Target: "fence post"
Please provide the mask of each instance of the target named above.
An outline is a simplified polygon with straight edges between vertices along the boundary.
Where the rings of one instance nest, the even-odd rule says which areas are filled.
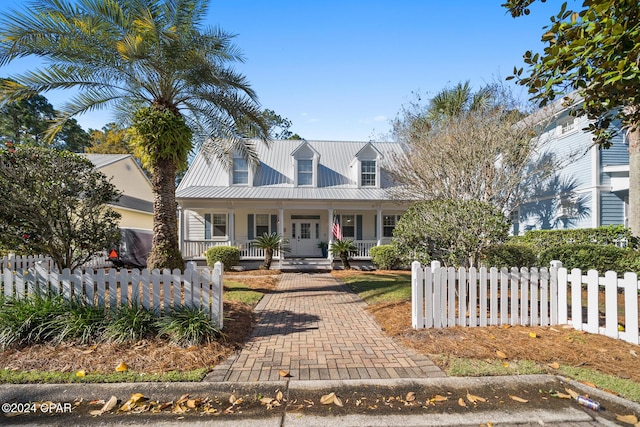
[[[223,322],[224,317],[223,314],[223,273],[224,269],[222,263],[218,261],[214,265],[214,286],[215,290],[214,294],[218,297],[217,312],[217,323],[219,328],[222,329],[224,325]]]
[[[420,262],[414,260],[411,265],[412,272],[411,276],[412,292],[412,325],[414,329],[423,328],[425,327],[424,320],[424,287],[423,283],[424,279],[423,271]]]
[[[625,341],[635,344],[640,344],[638,326],[638,304],[637,300],[638,292],[638,281],[636,273],[627,272],[624,276],[624,288],[625,310]]]

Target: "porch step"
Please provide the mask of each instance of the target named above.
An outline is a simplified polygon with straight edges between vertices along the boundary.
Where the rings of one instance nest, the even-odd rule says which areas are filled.
[[[286,258],[281,261],[280,270],[283,271],[328,271],[332,270],[332,262],[325,258]]]

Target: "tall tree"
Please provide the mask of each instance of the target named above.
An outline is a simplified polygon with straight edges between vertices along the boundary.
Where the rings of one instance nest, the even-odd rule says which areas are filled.
[[[104,125],[102,130],[90,129],[89,132],[91,140],[91,145],[86,150],[87,153],[106,154],[130,154],[131,150],[129,143],[130,136],[128,130],[113,122]]]
[[[394,156],[388,167],[395,181],[401,184],[395,191],[397,196],[406,200],[420,199],[425,200],[445,199],[458,200],[477,200],[489,203],[506,212],[517,206],[524,195],[522,183],[530,171],[529,165],[535,160],[544,142],[536,134],[536,128],[541,127],[539,121],[524,117],[514,106],[515,100],[501,87],[484,88],[473,94],[467,83],[440,92],[423,106],[419,101],[403,109],[393,124],[394,137],[408,147],[404,153]],[[538,174],[549,174],[553,169],[553,165],[545,164],[545,170],[537,170]]]
[[[615,120],[620,120],[628,135],[630,180],[629,197],[629,225],[634,235],[640,235],[640,129],[640,68],[638,60],[640,56],[640,11],[637,0],[584,0],[578,9],[572,10],[563,2],[558,14],[550,18],[551,24],[545,27],[542,40],[546,45],[542,54],[528,51],[524,55],[524,61],[528,68],[523,77],[523,68],[515,68],[512,78],[516,78],[519,84],[527,86],[532,97],[542,107],[557,98],[575,91],[584,101],[575,114],[584,114],[591,120],[587,130],[594,132],[594,143],[604,148],[611,146],[612,124]],[[530,13],[529,6],[537,0],[510,0],[502,5],[515,17]]]
[[[264,109],[261,113],[261,115],[268,128],[269,138],[278,140],[293,139],[294,134],[289,130],[293,123],[290,120],[279,115],[274,111],[270,109]],[[242,123],[241,126],[246,134],[253,137],[257,136],[250,122]],[[296,133],[297,139],[300,139]]]
[[[153,248],[147,261],[150,268],[184,268],[179,249],[175,189],[176,172],[185,168],[194,141],[207,155],[216,156],[230,165],[230,153],[236,152],[256,164],[257,151],[238,125],[241,121],[250,123],[255,137],[267,142],[269,130],[262,117],[257,97],[244,76],[233,70],[229,64],[244,59],[232,41],[233,36],[220,29],[202,28],[201,24],[207,12],[208,0],[35,0],[28,9],[6,11],[2,13],[0,32],[0,66],[15,59],[34,55],[47,60],[47,66],[13,77],[17,83],[7,82],[1,89],[5,101],[13,101],[28,98],[38,93],[54,89],[77,88],[80,92],[62,107],[62,114],[50,129],[49,136],[60,130],[68,118],[93,109],[113,107],[133,124],[134,139],[143,153],[143,160],[152,172],[154,199]]]

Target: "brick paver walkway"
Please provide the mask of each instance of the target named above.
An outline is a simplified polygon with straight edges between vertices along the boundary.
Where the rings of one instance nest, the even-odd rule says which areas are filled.
[[[427,358],[413,353],[385,335],[372,317],[364,310],[366,303],[327,273],[283,273],[275,293],[266,295],[256,308],[259,319],[250,339],[242,351],[214,369],[206,378],[211,381],[270,381],[282,379],[279,373],[280,369],[291,373],[290,380],[325,380],[411,378],[444,377],[444,373]]]

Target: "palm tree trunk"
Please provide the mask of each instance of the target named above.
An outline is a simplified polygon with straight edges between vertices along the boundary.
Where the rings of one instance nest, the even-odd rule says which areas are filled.
[[[175,196],[176,163],[170,159],[159,159],[152,166],[152,188],[154,196],[153,236],[152,241],[152,248],[147,261],[147,268],[152,269],[171,269],[184,269],[184,261],[180,252],[178,238],[177,207]]]
[[[636,129],[628,131],[629,151],[629,192],[628,201],[629,205],[628,220],[628,224],[633,236],[640,236],[640,127],[640,123],[638,123]]]

